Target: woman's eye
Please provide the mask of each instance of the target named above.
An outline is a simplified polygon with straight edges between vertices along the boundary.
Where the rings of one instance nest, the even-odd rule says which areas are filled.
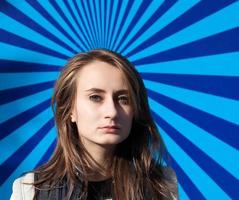
[[[90,100],[96,102],[100,102],[102,100],[101,96],[97,95],[93,95],[89,97]]]
[[[124,105],[128,105],[129,103],[129,98],[126,96],[119,96],[118,99],[119,102]]]

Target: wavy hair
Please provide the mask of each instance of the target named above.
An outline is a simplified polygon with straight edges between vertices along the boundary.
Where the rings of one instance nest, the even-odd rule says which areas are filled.
[[[129,90],[134,115],[131,130],[129,135],[124,141],[117,145],[115,153],[112,160],[111,171],[112,179],[114,184],[113,191],[114,200],[137,200],[144,199],[145,196],[150,199],[159,199],[162,197],[172,199],[174,194],[171,183],[163,173],[163,158],[166,158],[167,152],[164,144],[151,115],[147,97],[146,89],[140,76],[133,65],[124,57],[114,52],[103,49],[97,49],[84,53],[80,53],[71,58],[63,69],[55,85],[54,94],[52,100],[52,105],[55,117],[55,122],[57,129],[58,138],[56,147],[53,155],[49,161],[44,165],[35,170],[35,173],[39,174],[40,179],[34,183],[35,188],[40,189],[47,185],[53,189],[57,182],[61,181],[66,178],[69,190],[66,199],[70,199],[76,184],[79,180],[79,176],[85,187],[82,189],[81,199],[87,198],[87,184],[88,186],[87,175],[90,170],[90,166],[96,166],[100,169],[81,143],[77,130],[76,124],[71,122],[71,114],[75,99],[77,87],[76,82],[77,74],[82,67],[86,67],[90,63],[97,61],[105,62],[119,69],[125,76]]]

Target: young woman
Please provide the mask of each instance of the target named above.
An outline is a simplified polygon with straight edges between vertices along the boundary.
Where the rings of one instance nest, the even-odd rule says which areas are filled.
[[[163,159],[166,152],[162,139],[150,114],[146,91],[142,79],[130,62],[119,54],[103,49],[98,49],[85,53],[81,53],[72,58],[63,69],[55,87],[55,91],[52,102],[58,134],[58,141],[54,154],[47,164],[40,167],[32,173],[27,174],[15,180],[11,199],[17,199],[21,196],[27,199],[68,199],[112,199],[116,200],[177,199],[177,183],[175,174],[170,167],[163,166]]]

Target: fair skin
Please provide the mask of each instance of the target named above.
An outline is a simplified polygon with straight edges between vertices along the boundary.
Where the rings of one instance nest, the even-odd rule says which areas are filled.
[[[86,149],[97,163],[104,168],[107,169],[107,161],[109,161],[117,144],[118,144],[127,138],[130,132],[133,116],[133,112],[129,95],[129,89],[126,83],[125,78],[121,71],[117,68],[107,63],[99,61],[95,61],[80,69],[77,75],[77,91],[75,103],[73,107],[71,118],[72,122],[76,123],[81,141]],[[98,180],[106,178],[99,174],[91,178],[95,180]]]

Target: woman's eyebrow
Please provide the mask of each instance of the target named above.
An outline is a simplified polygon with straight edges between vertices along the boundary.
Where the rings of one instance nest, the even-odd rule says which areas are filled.
[[[91,88],[84,91],[89,92],[103,93],[106,93],[106,91],[102,89],[98,88]],[[130,92],[126,89],[124,89],[120,90],[114,91],[114,94],[127,94]]]

